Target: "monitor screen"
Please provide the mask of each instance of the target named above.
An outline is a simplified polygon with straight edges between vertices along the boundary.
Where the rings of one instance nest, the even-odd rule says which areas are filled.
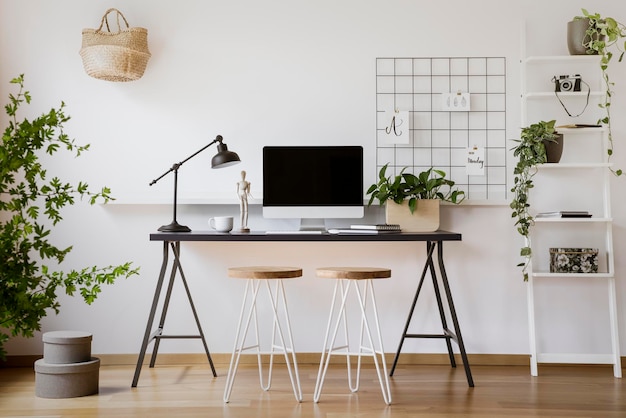
[[[313,218],[317,219],[340,218],[360,218],[364,215],[363,162],[363,148],[359,146],[265,146],[263,150],[263,216],[270,218],[298,218],[302,219]]]

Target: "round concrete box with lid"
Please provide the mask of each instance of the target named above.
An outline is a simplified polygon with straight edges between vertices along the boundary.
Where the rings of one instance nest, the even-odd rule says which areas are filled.
[[[36,385],[35,392],[36,396],[44,398],[68,398],[85,396],[97,394],[99,389],[99,375],[100,359],[91,357],[90,361],[71,364],[53,364],[47,363],[42,359],[36,361],[34,365],[36,376]]]
[[[44,361],[49,364],[69,364],[74,363],[87,362],[91,360],[91,348],[92,334],[79,331],[53,331],[44,333],[42,338],[44,345],[43,349]]]

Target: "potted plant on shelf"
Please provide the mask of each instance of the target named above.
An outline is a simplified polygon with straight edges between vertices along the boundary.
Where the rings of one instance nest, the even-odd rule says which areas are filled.
[[[441,201],[457,204],[461,203],[465,197],[465,192],[454,188],[455,182],[445,178],[446,174],[444,171],[431,168],[416,175],[404,172],[408,167],[404,167],[398,175],[387,177],[386,172],[389,164],[387,163],[380,169],[378,182],[370,186],[367,191],[367,195],[371,195],[368,202],[368,207],[377,199],[381,205],[386,204],[386,224],[399,224],[403,231],[414,232],[432,232],[437,230],[439,226],[439,205]]]
[[[598,55],[605,89],[603,101],[598,105],[605,110],[605,116],[597,122],[606,126],[608,131],[608,145],[607,152],[609,160],[613,153],[613,142],[611,124],[611,111],[612,87],[614,83],[610,81],[608,70],[609,65],[613,58],[613,50],[619,53],[618,62],[622,61],[626,47],[626,40],[622,45],[622,41],[626,36],[626,26],[612,17],[603,17],[598,13],[590,13],[585,9],[581,9],[584,16],[576,16],[568,25],[568,45],[572,54],[581,54]],[[621,169],[611,169],[613,173],[620,177],[623,173]],[[582,26],[578,29],[572,29],[576,26]]]
[[[514,171],[514,185],[511,190],[513,198],[510,204],[512,211],[512,217],[516,219],[515,225],[518,232],[525,238],[525,245],[521,248],[520,255],[526,259],[517,266],[522,267],[524,281],[528,280],[528,274],[527,270],[532,253],[529,242],[529,228],[533,225],[534,219],[530,213],[529,192],[534,187],[533,178],[537,171],[537,165],[548,162],[548,156],[546,150],[546,144],[556,143],[562,136],[555,132],[555,120],[549,121],[540,121],[522,129],[520,139],[514,140],[519,144],[513,148],[513,155],[518,158]]]
[[[10,82],[19,86],[19,93],[9,95],[10,103],[4,107],[8,116],[8,125],[3,131],[0,145],[0,250],[0,360],[5,358],[4,344],[10,336],[32,337],[40,328],[40,321],[52,310],[58,313],[60,306],[56,295],[61,289],[70,296],[79,291],[85,302],[90,305],[96,298],[103,284],[113,284],[117,278],[128,277],[137,273],[139,269],[131,269],[131,263],[105,267],[90,266],[77,270],[62,271],[58,268],[73,247],[59,248],[51,240],[52,227],[62,220],[61,209],[76,202],[76,198],[86,198],[90,204],[112,200],[109,189],[104,187],[99,191],[92,192],[86,183],[79,181],[76,185],[64,182],[57,177],[50,177],[50,167],[45,167],[40,155],[44,152],[48,154],[47,161],[63,148],[79,157],[90,145],[79,145],[63,131],[63,126],[70,118],[66,116],[63,102],[60,107],[31,120],[17,118],[18,111],[23,104],[29,104],[31,100],[29,92],[24,90],[24,77],[21,75]]]

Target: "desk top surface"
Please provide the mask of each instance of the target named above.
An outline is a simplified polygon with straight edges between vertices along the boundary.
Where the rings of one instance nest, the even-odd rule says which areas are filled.
[[[437,230],[439,231],[425,233],[403,232],[372,234],[359,233],[355,234],[332,234],[328,233],[316,234],[296,234],[298,233],[278,234],[274,233],[268,234],[264,231],[252,231],[248,233],[244,233],[233,231],[229,233],[221,233],[213,231],[169,232],[156,232],[150,234],[150,241],[239,241],[243,242],[260,241],[304,241],[313,242],[317,241],[330,242],[353,241],[460,241],[462,237],[460,233]]]

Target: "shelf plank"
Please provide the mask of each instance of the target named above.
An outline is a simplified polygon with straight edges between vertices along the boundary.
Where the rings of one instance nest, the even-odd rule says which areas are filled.
[[[527,57],[524,61],[528,64],[544,64],[552,62],[558,63],[566,61],[572,62],[591,63],[599,63],[600,57],[597,55],[556,55],[554,56],[531,56]]]
[[[587,279],[609,279],[614,277],[614,273],[557,273],[539,272],[535,272],[531,274],[533,278],[564,278]]]
[[[614,220],[611,218],[597,217],[585,218],[567,217],[563,218],[557,217],[539,217],[541,218],[534,217],[535,223],[592,223],[610,223]]]

